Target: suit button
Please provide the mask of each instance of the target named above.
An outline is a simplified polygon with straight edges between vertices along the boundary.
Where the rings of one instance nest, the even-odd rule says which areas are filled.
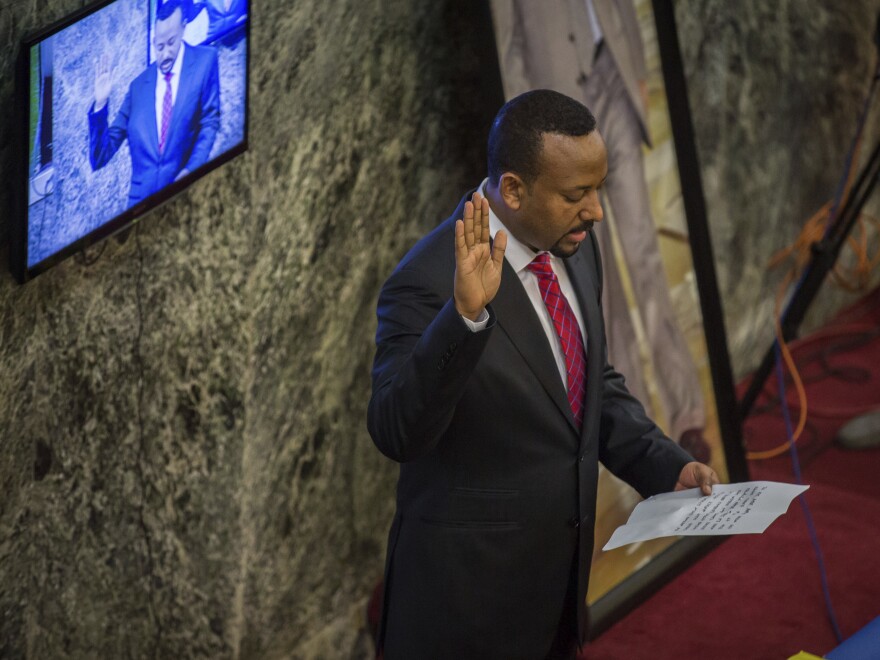
[[[583,463],[584,459],[584,455],[581,455],[579,458],[579,462]]]
[[[575,42],[575,34],[573,33],[569,33],[568,36],[568,40],[573,43]]]
[[[574,517],[569,520],[569,524],[572,528],[577,529],[579,528],[580,524],[580,522],[578,518]]]
[[[587,79],[587,75],[583,72],[581,72],[577,79],[578,84],[582,84],[586,83]]]

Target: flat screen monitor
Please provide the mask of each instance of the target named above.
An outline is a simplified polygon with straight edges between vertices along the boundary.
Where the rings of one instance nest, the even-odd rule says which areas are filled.
[[[10,263],[14,276],[23,283],[74,253],[130,225],[142,215],[247,148],[249,0],[103,0],[24,40],[18,63],[16,92],[17,156]]]

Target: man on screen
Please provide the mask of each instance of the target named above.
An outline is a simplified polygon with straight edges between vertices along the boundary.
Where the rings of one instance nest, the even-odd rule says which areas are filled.
[[[111,87],[111,74],[106,56],[102,56],[98,65],[94,85],[95,101],[89,113],[90,161],[93,171],[101,168],[110,161],[124,140],[128,139],[132,165],[132,176],[129,194],[129,206],[136,204],[168,184],[181,178],[207,161],[219,127],[219,70],[216,50],[209,47],[193,47],[182,43],[185,21],[179,0],[169,0],[158,7],[153,38],[156,60],[131,83],[121,107],[112,124],[108,125],[108,100]]]

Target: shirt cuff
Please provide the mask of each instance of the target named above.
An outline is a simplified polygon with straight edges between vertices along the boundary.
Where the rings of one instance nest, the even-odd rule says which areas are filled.
[[[462,316],[461,317],[464,322],[471,331],[472,332],[479,332],[483,330],[487,327],[490,317],[487,309],[485,307],[478,318],[474,321]]]

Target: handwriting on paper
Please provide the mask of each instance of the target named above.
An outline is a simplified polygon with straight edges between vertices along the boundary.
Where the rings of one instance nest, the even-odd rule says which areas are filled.
[[[630,543],[668,536],[697,535],[719,535],[761,533],[778,517],[786,512],[792,500],[806,490],[809,486],[763,481],[734,484],[721,484],[713,486],[713,495],[705,496],[697,489],[661,494],[639,503],[635,508],[626,524],[617,529],[603,549],[610,550]]]
[[[751,512],[756,505],[761,494],[767,490],[768,484],[754,484],[750,487],[745,489],[717,493],[712,497],[703,497],[699,498],[696,505],[673,531],[676,536],[690,532],[725,531],[732,532],[740,521]]]

